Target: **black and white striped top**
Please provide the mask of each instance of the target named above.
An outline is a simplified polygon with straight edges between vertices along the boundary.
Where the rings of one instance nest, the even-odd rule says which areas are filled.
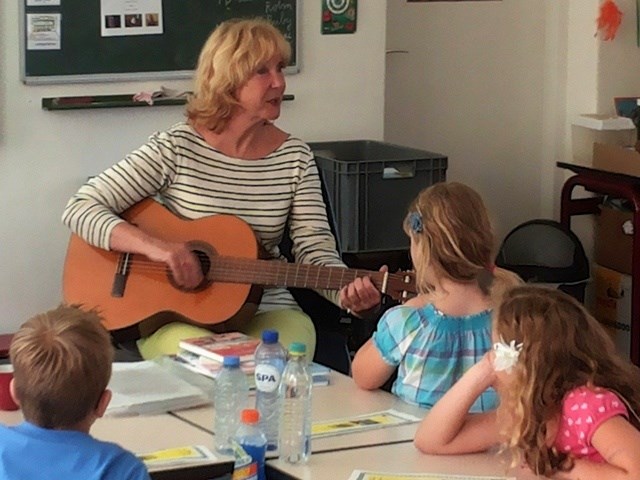
[[[227,156],[213,148],[187,123],[182,122],[165,131],[153,134],[147,143],[99,175],[90,179],[69,201],[63,213],[63,222],[74,232],[94,246],[109,249],[110,234],[115,225],[123,221],[117,214],[145,198],[156,195],[171,212],[183,218],[194,219],[217,214],[230,214],[238,216],[251,225],[259,241],[270,255],[280,257],[278,248],[288,221],[293,245],[292,252],[297,262],[329,266],[344,266],[336,249],[336,244],[328,223],[316,164],[308,145],[296,138],[290,137],[275,151],[266,157],[254,160],[245,160]],[[261,311],[298,307],[290,294],[285,288],[265,289],[260,307]],[[337,302],[336,291],[327,295]]]

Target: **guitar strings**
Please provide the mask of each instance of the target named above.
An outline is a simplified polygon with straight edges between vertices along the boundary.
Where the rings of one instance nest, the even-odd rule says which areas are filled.
[[[224,283],[260,283],[267,285],[326,288],[340,288],[359,277],[369,276],[375,281],[380,281],[386,273],[364,270],[322,266],[307,264],[298,264],[276,261],[229,257],[213,257],[210,268],[212,280],[217,280]],[[168,267],[162,263],[135,257],[129,261],[129,270],[146,273],[167,275],[169,271]],[[399,282],[407,287],[412,286],[412,279],[405,273],[388,273],[388,280]],[[253,277],[251,281],[247,281],[247,276]]]

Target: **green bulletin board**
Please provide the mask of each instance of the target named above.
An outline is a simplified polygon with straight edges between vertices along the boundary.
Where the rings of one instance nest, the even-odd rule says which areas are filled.
[[[59,0],[57,6],[26,0],[19,0],[21,5],[21,57],[22,79],[27,84],[88,82],[122,80],[173,79],[191,77],[200,49],[215,26],[225,20],[237,17],[266,17],[282,30],[292,46],[292,59],[286,73],[297,73],[299,60],[297,47],[298,29],[297,18],[299,0],[162,0],[162,33],[150,35],[101,36],[101,0]],[[34,23],[33,18],[38,18],[46,28],[47,21],[59,21],[59,45],[57,49],[33,49],[28,40],[27,33]]]

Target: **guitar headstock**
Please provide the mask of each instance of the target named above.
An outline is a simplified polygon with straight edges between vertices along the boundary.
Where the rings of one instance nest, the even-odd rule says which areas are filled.
[[[396,272],[398,273],[388,274],[386,278],[386,285],[383,285],[383,293],[402,303],[418,294],[415,283],[415,272]]]

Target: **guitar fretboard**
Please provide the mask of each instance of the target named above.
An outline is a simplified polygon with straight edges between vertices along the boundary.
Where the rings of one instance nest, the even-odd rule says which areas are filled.
[[[304,288],[338,290],[359,277],[369,276],[376,287],[384,293],[386,285],[385,276],[391,276],[396,280],[401,279],[401,275],[373,271],[301,264],[295,264],[279,261],[260,260],[225,257],[213,257],[210,278],[214,281],[234,283],[252,283],[267,286],[294,287]]]

